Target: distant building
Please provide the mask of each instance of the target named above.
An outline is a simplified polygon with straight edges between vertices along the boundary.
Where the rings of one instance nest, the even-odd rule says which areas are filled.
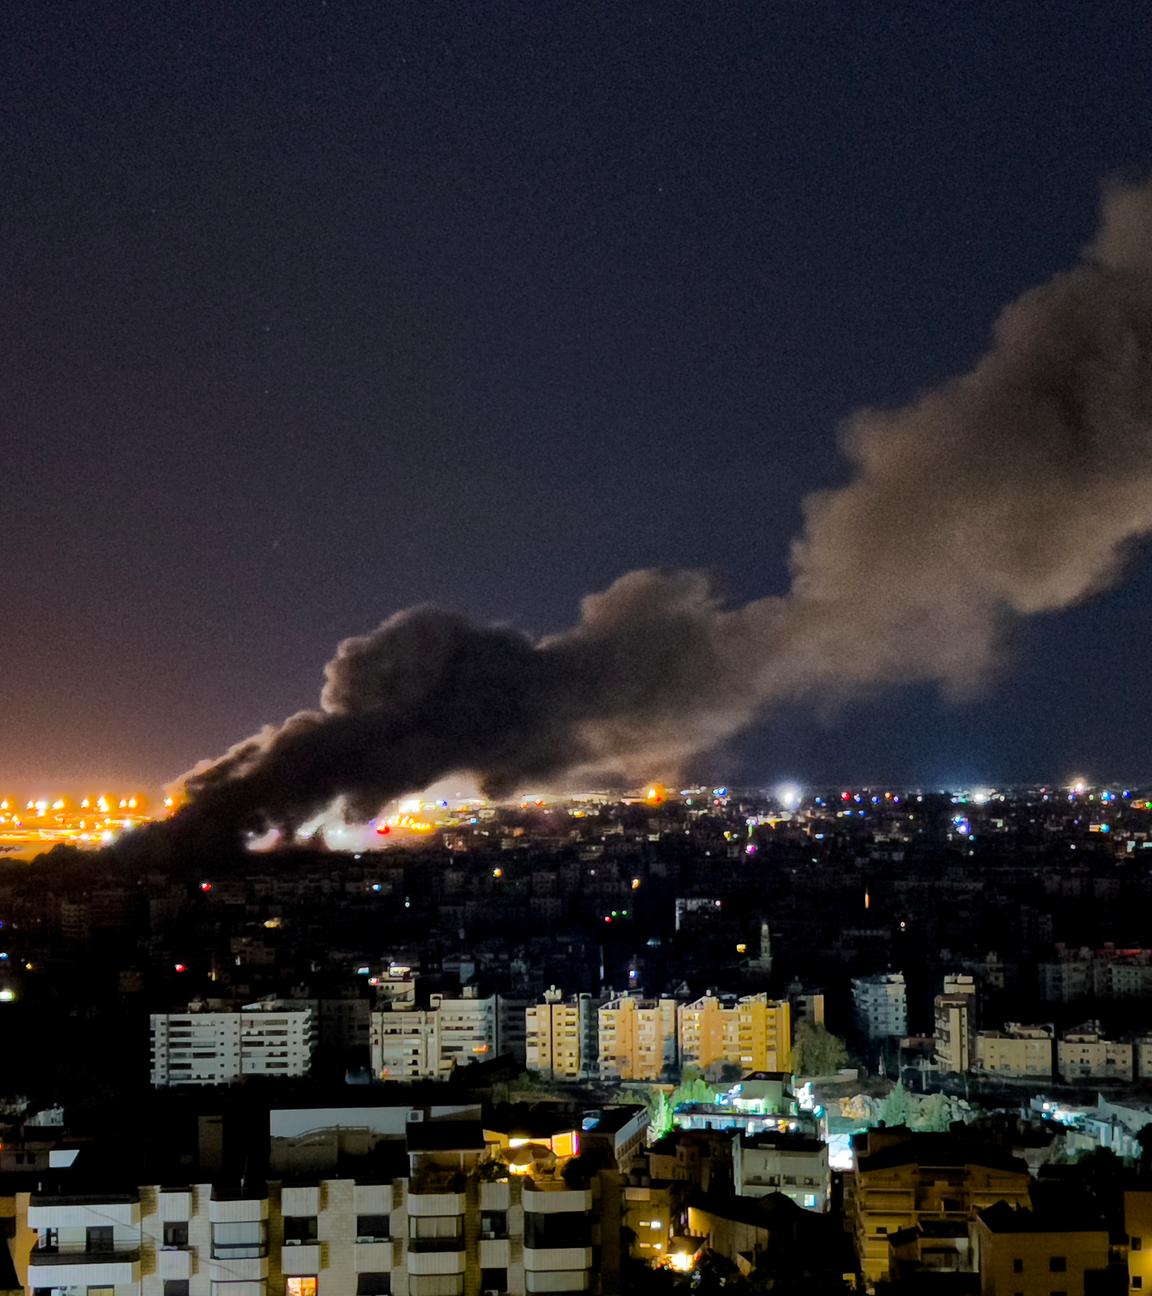
[[[676,1000],[669,998],[651,999],[623,996],[609,1000],[598,1009],[599,1049],[599,1073],[603,1080],[633,1080],[657,1082],[675,1072],[677,1064]]]
[[[1016,1023],[1006,1023],[1003,1030],[978,1031],[975,1038],[974,1069],[988,1074],[1009,1078],[1051,1078],[1053,1066],[1053,1029],[1051,1025],[1023,1025]]]
[[[791,1069],[791,1010],[787,1000],[775,1001],[763,993],[744,997],[707,995],[677,1008],[677,1028],[681,1067],[694,1066],[705,1072],[726,1065],[739,1069],[741,1074],[751,1071],[786,1072]]]
[[[481,997],[474,987],[466,987],[459,998],[433,993],[427,1009],[401,1007],[374,1012],[371,1019],[371,1065],[374,1076],[383,1081],[430,1079],[446,1079],[455,1068],[493,1057],[498,1049],[498,1002],[496,996]]]
[[[528,1007],[524,1012],[526,1068],[549,1078],[575,1081],[595,1076],[598,1072],[598,1005],[590,994],[574,995],[565,1000],[561,990],[552,985],[544,994],[542,1002]]]
[[[972,1068],[975,1028],[976,990],[975,979],[965,973],[945,976],[943,993],[934,1000],[934,1018],[935,1066],[941,1071],[953,1073],[967,1072]]]
[[[185,1012],[152,1014],[150,1019],[151,1039],[151,1082],[154,1087],[185,1085],[229,1085],[254,1076],[300,1077],[308,1074],[316,1041],[317,1021],[313,1008],[288,1001],[270,1000],[236,1007],[216,1008],[191,1004]]]
[[[854,1017],[858,1029],[870,1040],[881,1040],[894,1036],[905,1036],[907,1032],[907,1014],[905,978],[901,971],[851,979]]]
[[[1134,1048],[1131,1041],[1110,1040],[1101,1035],[1099,1023],[1091,1022],[1081,1027],[1063,1034],[1057,1045],[1057,1070],[1064,1081],[1099,1080],[1132,1081],[1134,1074]]]

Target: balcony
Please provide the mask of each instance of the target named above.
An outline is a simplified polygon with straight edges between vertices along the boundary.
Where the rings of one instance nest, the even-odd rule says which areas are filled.
[[[392,1269],[395,1261],[396,1244],[391,1241],[377,1241],[373,1242],[356,1242],[353,1258],[355,1272],[360,1273],[377,1273]]]
[[[140,1284],[140,1247],[121,1247],[97,1251],[89,1251],[82,1248],[34,1248],[29,1255],[31,1286],[35,1288],[110,1287]]]
[[[458,1274],[464,1274],[466,1267],[466,1257],[461,1243],[460,1249],[453,1251],[413,1251],[410,1243],[407,1261],[408,1274],[414,1276],[424,1276]]]
[[[316,1275],[322,1267],[322,1244],[318,1242],[286,1244],[281,1248],[281,1270],[284,1275]]]
[[[189,1279],[193,1272],[192,1253],[187,1247],[163,1247],[157,1254],[158,1265],[157,1270],[159,1277],[163,1279]]]
[[[28,1206],[28,1226],[36,1230],[85,1228],[111,1225],[138,1226],[141,1220],[139,1195],[135,1193],[55,1196],[32,1195]]]
[[[536,1248],[524,1247],[524,1267],[526,1271],[570,1271],[591,1269],[593,1249],[589,1246],[567,1246]]]
[[[482,1238],[479,1243],[478,1263],[483,1268],[507,1268],[511,1263],[511,1251],[510,1240],[506,1238],[494,1239]]]

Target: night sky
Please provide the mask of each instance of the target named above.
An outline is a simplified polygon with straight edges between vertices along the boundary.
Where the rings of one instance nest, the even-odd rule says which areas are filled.
[[[38,0],[8,7],[0,47],[0,429],[5,601],[0,627],[0,788],[23,793],[154,785],[316,697],[321,667],[338,639],[427,600],[542,634],[569,624],[580,596],[635,566],[704,566],[734,600],[783,591],[802,496],[846,477],[835,443],[838,423],[857,406],[895,404],[973,362],[1001,305],[1071,262],[1093,233],[1101,181],[1152,165],[1147,12],[1127,3],[650,3],[486,2],[162,4]],[[983,697],[957,707],[922,691],[887,693],[830,718],[797,708],[746,736],[720,774],[758,780],[1133,778],[1152,775],[1145,681],[1152,666],[1152,564],[1136,560],[1122,587],[1074,610],[1021,625],[1010,666]]]

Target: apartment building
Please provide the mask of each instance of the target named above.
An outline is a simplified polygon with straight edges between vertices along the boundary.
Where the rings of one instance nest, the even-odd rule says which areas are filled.
[[[845,1209],[865,1278],[870,1286],[889,1277],[890,1255],[889,1236],[927,1220],[941,1220],[964,1224],[974,1211],[1004,1201],[1013,1206],[1028,1206],[1030,1176],[1025,1162],[998,1149],[960,1136],[909,1132],[905,1129],[876,1129],[853,1138],[856,1161],[855,1172],[845,1180]]]
[[[455,1068],[493,1057],[499,1050],[499,1004],[497,996],[481,997],[473,987],[466,987],[458,998],[433,993],[426,1010],[403,1005],[371,1013],[370,1050],[372,1072],[381,1081],[409,1081],[423,1079],[446,1079]]]
[[[906,986],[903,972],[895,972],[851,979],[854,1018],[857,1028],[870,1040],[876,1041],[895,1036],[905,1036],[907,1032]]]
[[[971,1070],[973,1063],[975,1027],[976,989],[974,978],[966,974],[945,976],[942,994],[935,997],[934,1005],[935,1066],[942,1072],[961,1073]]]
[[[1053,1029],[1051,1025],[1024,1025],[1017,1023],[1006,1023],[1003,1029],[976,1032],[974,1054],[974,1070],[1007,1078],[1051,1078],[1053,1065]]]
[[[770,1000],[765,993],[742,997],[707,995],[677,1008],[678,1042],[681,1066],[694,1066],[705,1072],[726,1065],[737,1067],[742,1074],[750,1071],[787,1072],[791,1070],[791,1008],[788,1001]]]
[[[1098,1222],[1062,1217],[1053,1218],[1030,1210],[1014,1209],[1002,1201],[976,1213],[969,1227],[973,1265],[980,1274],[981,1292],[1033,1296],[1052,1296],[1053,1292],[1078,1293],[1116,1289],[1102,1285],[1110,1265],[1109,1231]]]
[[[675,1072],[677,1065],[677,1032],[676,1001],[670,998],[646,999],[630,996],[612,998],[598,1008],[599,1060],[600,1078],[608,1080],[632,1080],[657,1082]]]
[[[525,1049],[527,1069],[549,1078],[575,1081],[596,1076],[598,1067],[598,1004],[590,994],[573,995],[565,999],[561,990],[553,985],[545,992],[540,1003],[529,1006],[525,1011]]]
[[[314,1137],[280,1146],[267,1178],[192,1177],[125,1187],[114,1160],[59,1171],[34,1192],[16,1192],[3,1204],[12,1218],[10,1256],[25,1291],[147,1296],[386,1296],[437,1296],[618,1291],[622,1255],[623,1177],[611,1169],[564,1177],[569,1158],[542,1147],[527,1156],[504,1128],[489,1130],[481,1119],[407,1119],[400,1136],[381,1135],[369,1146],[354,1147],[380,1112],[296,1112]],[[319,1164],[316,1137],[337,1154]]]
[[[1131,1041],[1111,1040],[1103,1037],[1098,1023],[1091,1022],[1073,1031],[1065,1032],[1057,1043],[1057,1071],[1066,1082],[1107,1080],[1131,1082],[1134,1076],[1134,1047]]]
[[[822,1212],[827,1211],[831,1188],[828,1146],[823,1140],[800,1134],[768,1132],[754,1135],[739,1133],[733,1139],[732,1151],[734,1187],[737,1195],[758,1197],[781,1192],[804,1209]]]
[[[300,1077],[308,1074],[316,1041],[317,1021],[313,1007],[291,1001],[269,1000],[241,1006],[192,1003],[185,1012],[152,1014],[150,1018],[151,1048],[151,1084],[157,1088],[183,1085],[229,1085],[254,1076]]]

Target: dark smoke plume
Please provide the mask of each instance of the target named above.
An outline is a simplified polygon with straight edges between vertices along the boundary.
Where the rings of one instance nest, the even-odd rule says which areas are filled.
[[[808,498],[804,531],[793,544],[791,592],[732,609],[720,605],[703,576],[690,572],[635,571],[583,602],[580,620],[569,632],[539,642],[428,607],[401,612],[367,636],[345,640],[327,667],[320,709],[297,714],[183,778],[191,802],[181,814],[238,829],[298,824],[343,796],[352,814],[368,818],[387,800],[454,772],[472,772],[492,795],[560,776],[606,774],[644,778],[672,774],[687,758],[715,747],[775,703],[810,698],[836,702],[894,683],[929,681],[954,694],[977,686],[997,664],[1012,619],[1071,606],[1116,580],[1129,544],[1152,530],[1152,183],[1106,193],[1100,234],[1075,267],[1010,304],[997,323],[992,347],[970,371],[897,410],[861,412],[845,428],[841,444],[855,471],[849,485]]]

